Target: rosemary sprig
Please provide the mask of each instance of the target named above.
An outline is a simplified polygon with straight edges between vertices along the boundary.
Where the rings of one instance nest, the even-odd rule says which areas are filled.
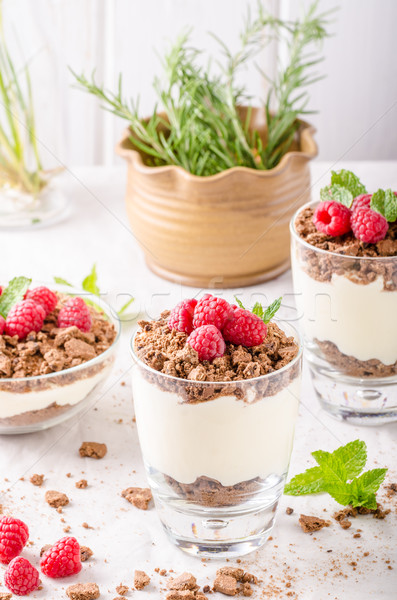
[[[146,164],[154,166],[167,164],[178,165],[195,175],[209,176],[235,166],[242,166],[258,169],[269,169],[275,166],[289,149],[299,126],[299,117],[306,113],[307,87],[317,80],[312,68],[322,60],[316,52],[307,49],[327,37],[328,13],[317,14],[317,0],[310,7],[301,20],[283,21],[266,12],[260,1],[255,19],[248,14],[241,37],[241,47],[234,55],[222,41],[218,40],[224,55],[221,74],[213,74],[210,65],[202,67],[202,52],[189,45],[189,31],[181,36],[163,59],[164,79],[155,78],[154,85],[165,118],[157,114],[157,105],[148,120],[141,120],[138,101],[126,100],[123,96],[121,74],[117,93],[105,89],[95,81],[95,72],[90,79],[72,72],[80,88],[99,98],[104,108],[129,121],[132,142],[144,155]],[[276,39],[288,44],[288,65],[280,68],[275,80],[270,82],[270,89],[265,105],[268,129],[267,138],[265,142],[256,130],[249,129],[250,110],[243,123],[240,117],[239,106],[246,98],[246,89],[237,87],[236,72],[270,42]],[[275,104],[275,113],[270,109]]]

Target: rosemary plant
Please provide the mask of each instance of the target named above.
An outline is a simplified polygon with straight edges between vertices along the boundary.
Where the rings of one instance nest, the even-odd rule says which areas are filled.
[[[219,73],[214,74],[210,66],[202,67],[202,51],[191,47],[189,43],[189,33],[182,35],[166,55],[163,61],[164,78],[153,80],[162,113],[159,114],[157,105],[150,117],[144,120],[140,117],[138,101],[124,99],[121,74],[117,92],[112,92],[97,84],[94,72],[90,79],[72,72],[76,78],[80,88],[101,99],[103,108],[126,120],[130,125],[132,142],[144,155],[146,164],[153,166],[166,165],[178,165],[195,175],[209,176],[235,166],[244,166],[256,169],[269,169],[277,165],[292,143],[299,125],[298,118],[307,113],[308,92],[307,87],[319,78],[313,75],[313,69],[322,59],[318,52],[318,43],[327,37],[328,13],[318,13],[316,0],[301,19],[294,21],[282,21],[267,13],[259,1],[255,19],[248,14],[240,39],[241,47],[236,54],[231,53],[225,44],[217,38],[225,59]],[[288,44],[288,59],[286,65],[279,67],[276,78],[269,82],[269,90],[265,104],[268,132],[265,144],[257,131],[249,129],[250,109],[243,122],[240,117],[239,107],[246,98],[246,91],[236,86],[237,71],[250,60],[273,39]]]
[[[43,175],[42,166],[37,145],[31,83],[27,66],[19,73],[16,69],[8,50],[4,34],[2,14],[2,0],[0,0],[0,187],[9,186],[18,189],[23,192],[36,196],[46,184],[47,180]]]

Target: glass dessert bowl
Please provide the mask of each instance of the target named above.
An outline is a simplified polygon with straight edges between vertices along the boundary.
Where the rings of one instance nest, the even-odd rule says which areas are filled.
[[[391,224],[387,237],[376,244],[364,244],[350,234],[331,239],[316,230],[312,222],[313,213],[319,202],[312,202],[297,211],[291,222],[291,257],[295,296],[305,345],[305,355],[308,361],[315,390],[322,407],[335,417],[357,424],[377,424],[397,419],[397,253],[397,224]]]
[[[297,333],[291,326],[283,325],[283,331],[274,322],[270,323],[267,337],[262,345],[249,349],[227,343],[225,355],[208,362],[199,360],[196,352],[186,344],[186,334],[169,330],[167,323],[167,310],[158,320],[144,324],[141,332],[137,332],[131,342],[133,360],[132,389],[139,438],[149,482],[163,527],[173,542],[188,553],[200,556],[234,557],[251,552],[265,543],[273,527],[278,502],[283,490],[291,454],[300,393],[301,347]],[[267,365],[268,372],[260,376]]]
[[[72,297],[77,295],[88,296],[84,293],[69,287],[51,285],[51,290],[57,292],[58,304],[54,311],[47,316],[40,332],[31,332],[23,339],[19,340],[6,334],[0,335],[0,434],[30,433],[46,429],[59,424],[77,414],[84,409],[92,398],[92,394],[108,375],[115,359],[115,351],[120,331],[119,323],[112,315],[111,308],[99,298],[95,298],[95,303],[98,308],[88,307],[92,320],[91,330],[87,332],[81,331],[76,327],[57,328],[56,316],[60,308]]]

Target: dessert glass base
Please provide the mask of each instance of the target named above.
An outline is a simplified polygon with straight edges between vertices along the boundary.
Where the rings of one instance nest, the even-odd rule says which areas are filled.
[[[311,348],[308,342],[305,347],[306,356],[311,374],[313,386],[321,406],[332,416],[340,420],[356,425],[380,425],[397,420],[397,376],[377,378],[365,378],[351,377],[331,364],[320,355],[316,347]]]
[[[266,479],[247,486],[251,490],[245,494],[243,490],[237,492],[239,504],[221,507],[205,506],[197,502],[183,498],[175,491],[164,476],[149,469],[148,476],[158,514],[165,532],[173,543],[188,554],[200,557],[231,558],[250,553],[264,545],[273,529],[278,502],[283,492],[285,476],[270,475]]]

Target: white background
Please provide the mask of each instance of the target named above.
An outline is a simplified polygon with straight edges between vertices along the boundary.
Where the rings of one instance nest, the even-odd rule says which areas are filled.
[[[124,126],[123,122],[100,110],[98,101],[71,87],[73,80],[67,65],[79,73],[84,71],[88,76],[95,67],[98,81],[115,88],[119,71],[123,73],[126,96],[140,97],[143,117],[152,109],[154,97],[151,85],[154,75],[160,73],[159,55],[184,27],[194,27],[193,42],[198,46],[216,53],[216,46],[206,33],[213,31],[234,49],[238,44],[238,36],[248,4],[255,10],[256,0],[3,0],[8,37],[14,49],[17,37],[22,55],[30,61],[38,116],[38,137],[47,149],[46,166],[55,166],[59,160],[69,165],[113,164],[121,161],[113,153],[114,146]],[[327,10],[340,3],[340,9],[331,17],[334,21],[329,28],[334,35],[324,43],[325,62],[318,69],[328,77],[311,88],[311,108],[321,111],[310,118],[318,130],[317,138],[320,148],[320,158],[328,160],[347,159],[397,159],[397,34],[397,2],[393,0],[319,0],[320,10]],[[306,7],[311,1],[273,0],[265,3],[275,13],[285,18],[296,17],[302,4]],[[252,69],[243,76],[250,93],[264,99],[264,84],[257,70]],[[277,58],[275,48],[271,48],[258,58],[261,68],[273,75]]]

